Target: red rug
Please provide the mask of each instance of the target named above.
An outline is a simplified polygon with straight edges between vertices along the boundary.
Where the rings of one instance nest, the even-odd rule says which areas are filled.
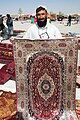
[[[13,49],[13,45],[11,44],[4,43],[0,43],[0,63],[8,64],[9,63],[13,61],[14,60]]]
[[[13,43],[14,51],[14,55],[16,72],[17,90],[18,105],[17,106],[18,111],[22,111],[24,118],[24,120],[28,119],[28,120],[32,119],[43,120],[64,120],[62,119],[69,120],[78,120],[77,116],[76,115],[75,94],[76,88],[76,79],[77,59],[77,39],[71,38],[66,38],[68,39],[58,40],[31,40],[25,40],[19,39],[21,40],[15,40]]]
[[[64,72],[63,60],[57,53],[51,52],[39,52],[41,53],[34,54],[29,60],[27,64],[27,72],[26,72],[28,80],[28,90],[29,106],[28,104],[30,115],[33,116],[34,116],[39,119],[44,119],[46,120],[55,118],[55,116],[58,120],[62,112],[63,108],[62,98],[63,96],[62,88],[63,78],[63,70]]]
[[[14,60],[13,49],[13,45],[12,44],[4,43],[0,43],[0,63],[6,64],[0,69],[0,84],[3,84],[10,79],[15,79],[15,65]]]

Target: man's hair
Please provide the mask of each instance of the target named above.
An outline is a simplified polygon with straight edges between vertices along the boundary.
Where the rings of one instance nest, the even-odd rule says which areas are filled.
[[[39,11],[44,10],[47,12],[47,10],[43,7],[41,6],[36,9],[36,15]]]
[[[10,14],[7,14],[7,17],[10,17]]]

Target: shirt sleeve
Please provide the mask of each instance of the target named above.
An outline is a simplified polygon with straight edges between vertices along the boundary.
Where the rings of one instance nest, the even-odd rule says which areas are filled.
[[[32,39],[33,37],[33,33],[32,29],[33,31],[32,27],[33,26],[29,27],[28,29],[24,34],[23,38],[26,39]]]
[[[29,28],[24,34],[23,38],[26,39],[31,39],[31,32]]]
[[[55,30],[54,35],[55,33],[55,39],[62,39],[62,36],[59,30],[56,26],[54,26]]]
[[[62,39],[62,36],[59,30],[56,28],[56,39]]]

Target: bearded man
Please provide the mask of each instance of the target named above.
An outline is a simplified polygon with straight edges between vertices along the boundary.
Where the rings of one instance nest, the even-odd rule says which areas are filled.
[[[46,8],[41,6],[37,8],[36,11],[36,16],[37,20],[36,23],[33,24],[27,31],[23,37],[25,39],[29,39],[33,40],[38,39],[58,39],[62,38],[62,36],[60,32],[57,27],[50,23],[49,22],[47,18],[48,14]]]

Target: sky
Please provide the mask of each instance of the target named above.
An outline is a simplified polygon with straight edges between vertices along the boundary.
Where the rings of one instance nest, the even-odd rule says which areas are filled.
[[[18,14],[19,8],[21,8],[24,14],[25,13],[31,14],[35,13],[36,8],[40,6],[41,5],[46,7],[48,11],[48,12],[52,12],[57,13],[61,12],[65,14],[76,13],[80,13],[80,0],[0,0],[0,14],[8,14],[6,13],[14,14]]]

